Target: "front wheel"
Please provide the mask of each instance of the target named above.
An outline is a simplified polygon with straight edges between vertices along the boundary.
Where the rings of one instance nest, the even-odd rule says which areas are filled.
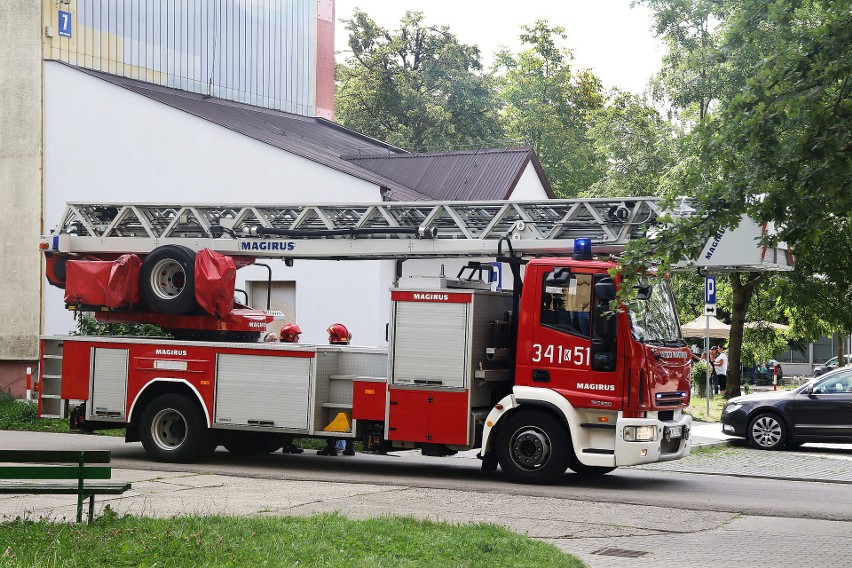
[[[756,416],[749,424],[747,435],[750,443],[755,449],[776,450],[784,448],[786,441],[787,434],[785,425],[778,415],[770,413],[763,413]]]
[[[143,446],[149,455],[159,461],[179,463],[191,462],[211,455],[216,447],[215,439],[207,426],[205,417],[195,402],[184,394],[165,394],[153,400],[144,411],[141,418],[140,435]]]
[[[496,457],[501,468],[512,482],[545,484],[554,482],[562,477],[568,467],[570,438],[564,424],[551,414],[526,410],[522,410],[509,416],[499,430],[496,442]]]

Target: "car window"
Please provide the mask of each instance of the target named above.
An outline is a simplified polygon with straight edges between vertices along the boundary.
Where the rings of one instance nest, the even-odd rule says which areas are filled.
[[[852,393],[852,371],[842,372],[832,374],[816,382],[813,389],[813,394],[825,394]]]

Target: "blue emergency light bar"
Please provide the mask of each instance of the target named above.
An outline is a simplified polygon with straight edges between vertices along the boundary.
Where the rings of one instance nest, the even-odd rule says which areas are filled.
[[[574,245],[573,260],[592,260],[591,238],[578,238],[574,240]]]

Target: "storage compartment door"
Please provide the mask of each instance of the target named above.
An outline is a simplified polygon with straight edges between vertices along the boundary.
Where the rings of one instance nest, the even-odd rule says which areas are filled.
[[[92,358],[90,391],[91,395],[91,404],[87,406],[87,420],[125,422],[126,392],[128,373],[128,349],[100,348],[93,348]]]
[[[242,355],[223,354],[218,356],[217,362],[216,397],[214,423],[220,425],[244,425],[272,428],[307,430],[308,422],[311,364],[312,359],[301,357]]]
[[[467,314],[469,303],[396,302],[393,363],[393,384],[419,385],[433,387],[465,387],[467,340]]]

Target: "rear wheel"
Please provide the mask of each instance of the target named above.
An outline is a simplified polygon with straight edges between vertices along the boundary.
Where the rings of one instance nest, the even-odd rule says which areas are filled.
[[[520,411],[509,416],[499,430],[496,442],[496,456],[501,468],[512,481],[522,483],[537,483],[541,484],[552,483],[560,479],[568,467],[570,438],[564,425],[554,415],[538,412]]]
[[[140,269],[139,282],[140,292],[146,304],[156,312],[175,315],[185,314],[198,308],[195,296],[194,268],[195,264],[195,252],[185,247],[176,245],[165,245],[157,248],[145,257]]]
[[[272,453],[282,448],[286,440],[286,436],[279,434],[263,432],[228,432],[225,437],[222,444],[230,453],[237,455],[263,455]]]
[[[206,420],[197,403],[184,394],[167,394],[154,399],[144,411],[141,418],[140,435],[143,446],[148,454],[159,461],[172,462],[189,462],[208,457],[212,454],[216,447],[215,438],[207,427]]]
[[[750,443],[756,449],[774,450],[782,449],[785,445],[787,436],[786,427],[782,420],[778,415],[771,413],[763,413],[756,416],[749,424],[747,435]]]

